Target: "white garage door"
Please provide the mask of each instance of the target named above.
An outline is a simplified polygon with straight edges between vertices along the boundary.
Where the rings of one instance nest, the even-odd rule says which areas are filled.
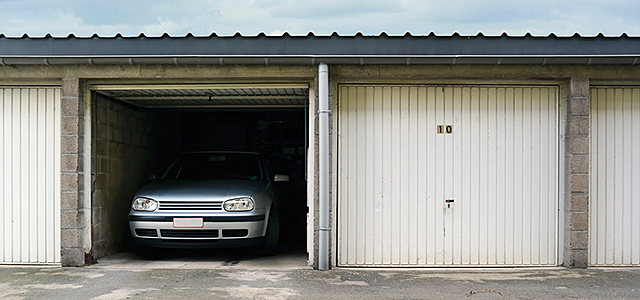
[[[60,263],[60,258],[60,88],[4,88],[0,87],[0,162],[0,263]]]
[[[558,265],[558,87],[488,86],[374,86],[344,85],[339,88],[338,145],[338,266],[499,266]]]
[[[604,266],[621,266],[640,265],[640,87],[601,87],[591,89],[591,122],[590,217],[590,264]]]

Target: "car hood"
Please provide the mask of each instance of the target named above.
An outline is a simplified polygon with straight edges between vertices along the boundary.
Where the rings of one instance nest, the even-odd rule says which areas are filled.
[[[238,197],[251,196],[259,189],[269,182],[265,180],[258,180],[254,181],[248,180],[166,180],[162,181],[157,181],[150,183],[143,187],[136,193],[136,197],[146,197],[161,201],[223,201],[229,199]]]

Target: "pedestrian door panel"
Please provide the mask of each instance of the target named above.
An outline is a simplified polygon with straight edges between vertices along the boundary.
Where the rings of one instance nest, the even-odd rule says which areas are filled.
[[[558,150],[557,87],[485,86],[426,86],[342,85],[339,89],[338,116],[338,257],[338,266],[480,266],[557,265],[558,221]]]

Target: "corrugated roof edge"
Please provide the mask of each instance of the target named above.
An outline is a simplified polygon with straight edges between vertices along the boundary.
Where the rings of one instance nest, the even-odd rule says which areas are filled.
[[[173,36],[166,32],[161,35],[147,35],[143,32],[136,36],[128,36],[118,33],[113,36],[102,36],[96,33],[90,36],[77,36],[71,33],[66,36],[54,36],[48,33],[44,36],[29,36],[26,32],[21,36],[8,36],[0,32],[0,38],[11,39],[120,39],[162,39],[201,38],[280,38],[284,37],[295,38],[315,37],[316,38],[333,38],[337,37],[344,38],[404,38],[410,37],[415,38],[476,38],[480,37],[485,38],[539,38],[543,39],[556,38],[562,39],[581,38],[585,39],[590,38],[640,38],[640,36],[630,36],[625,32],[617,36],[609,36],[599,33],[596,35],[582,35],[576,32],[572,35],[559,35],[552,33],[545,35],[534,35],[529,32],[523,35],[510,35],[505,32],[499,35],[486,35],[480,32],[475,35],[462,35],[456,32],[450,35],[439,35],[433,32],[425,35],[417,35],[407,32],[403,35],[390,35],[383,31],[377,35],[364,34],[360,31],[353,35],[341,35],[336,32],[329,34],[316,34],[310,31],[305,35],[295,35],[285,32],[280,35],[268,35],[262,31],[256,35],[242,35],[239,31],[232,35],[219,35],[214,32],[209,35],[195,35],[190,32],[184,35],[178,36]]]
[[[535,36],[528,32],[525,36],[495,35],[461,35],[457,32],[451,35],[438,35],[432,32],[427,35],[414,35],[408,32],[403,35],[389,35],[383,32],[378,35],[366,35],[360,32],[346,36],[335,32],[330,35],[320,35],[310,32],[306,35],[291,35],[286,32],[278,36],[268,35],[263,32],[255,36],[244,36],[239,32],[231,36],[220,36],[214,33],[208,36],[196,36],[191,33],[181,36],[172,36],[167,33],[157,36],[147,36],[143,33],[137,36],[124,36],[119,33],[112,37],[105,37],[95,34],[89,37],[78,37],[73,34],[63,37],[54,37],[50,34],[40,37],[31,37],[25,34],[21,37],[10,37],[0,34],[0,65],[35,64],[55,65],[60,64],[221,64],[317,64],[321,62],[329,64],[496,64],[569,64],[580,65],[603,64],[619,64],[640,65],[640,37],[631,37],[625,33],[615,37],[599,34],[595,36],[582,36],[577,33],[571,36],[559,36],[555,34],[544,36]]]

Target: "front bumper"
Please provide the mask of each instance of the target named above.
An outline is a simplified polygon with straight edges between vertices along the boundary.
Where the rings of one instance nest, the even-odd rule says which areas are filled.
[[[215,216],[203,217],[203,228],[178,228],[174,227],[173,217],[163,216],[143,216],[129,215],[129,222],[130,231],[137,245],[164,248],[219,248],[259,246],[263,242],[267,221],[264,215],[240,216]]]

